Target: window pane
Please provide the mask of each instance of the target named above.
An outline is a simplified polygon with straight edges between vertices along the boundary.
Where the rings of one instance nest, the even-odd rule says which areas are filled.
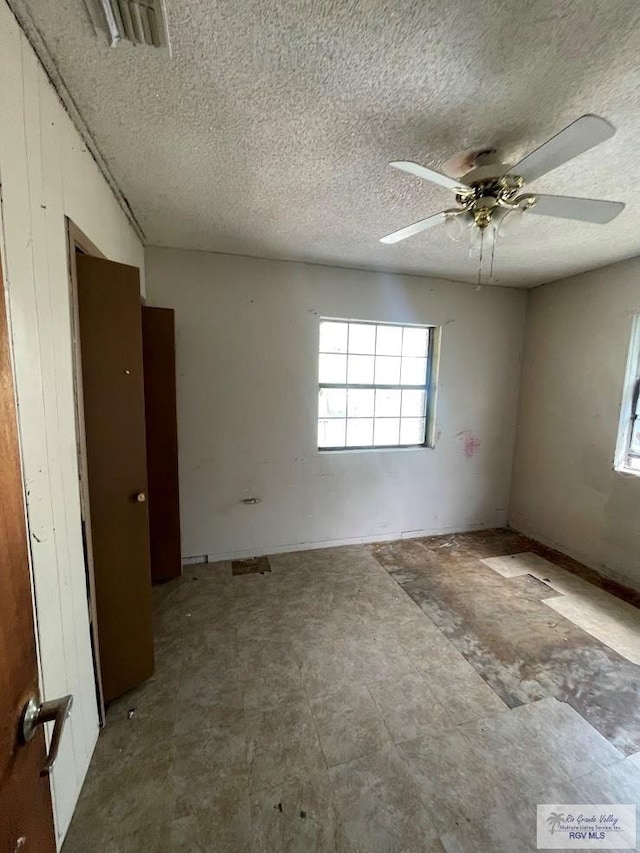
[[[422,417],[425,413],[425,392],[417,390],[403,390],[402,395],[402,417]]]
[[[400,428],[400,444],[420,444],[424,443],[425,437],[425,418],[402,418]]]
[[[400,418],[375,419],[374,426],[374,445],[397,445],[399,440],[399,432]]]
[[[349,324],[349,338],[348,349],[349,353],[364,354],[373,354],[375,351],[375,344],[376,328],[374,325],[356,324]]]
[[[318,447],[344,447],[345,443],[345,429],[346,421],[343,419],[320,419],[318,425]]]
[[[402,326],[379,326],[377,328],[376,353],[384,355],[393,355],[397,356],[401,355],[402,349]]]
[[[428,391],[426,387],[431,329],[380,323],[353,322],[325,319],[319,323],[319,380],[321,386],[339,386],[319,388],[318,405],[318,446],[323,449],[358,448],[387,446],[392,447],[424,444],[426,428],[427,397]]]
[[[346,398],[347,394],[346,389],[335,389],[321,388],[319,392],[319,417],[323,418],[332,417],[340,417],[344,418],[346,415]]]
[[[419,357],[427,357],[428,329],[420,328],[404,327],[402,354],[406,356]]]
[[[400,367],[401,359],[397,357],[387,356],[376,356],[375,365],[375,384],[399,384],[400,378]]]
[[[426,385],[426,368],[427,358],[412,358],[402,357],[401,380],[401,384],[406,385]]]
[[[363,418],[361,419],[349,419],[347,422],[347,437],[346,446],[356,447],[371,446],[373,438],[373,418]]]
[[[374,413],[374,390],[362,389],[348,389],[348,417],[371,417]]]
[[[320,324],[320,352],[324,352],[347,353],[347,343],[348,323],[322,321]]]
[[[374,372],[374,356],[348,355],[348,384],[372,384]]]
[[[375,417],[396,417],[400,415],[401,399],[401,391],[397,390],[383,389],[376,390],[375,413]]]
[[[344,384],[346,381],[346,369],[347,355],[324,354],[320,354],[319,359],[319,379],[320,383],[325,383]]]

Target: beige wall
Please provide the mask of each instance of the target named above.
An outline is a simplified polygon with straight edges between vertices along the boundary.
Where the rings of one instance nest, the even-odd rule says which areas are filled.
[[[74,412],[65,215],[69,216],[109,258],[143,267],[143,248],[47,80],[35,56],[4,0],[0,0],[0,179],[2,186],[2,252],[12,337],[36,604],[43,696],[48,699],[73,692],[74,704],[52,780],[58,844],[66,831],[97,737],[98,725],[89,634],[79,500]]]
[[[151,248],[146,252],[147,294],[151,304],[176,308],[178,405],[183,544],[184,556],[258,554],[293,548],[496,526],[506,523],[526,294],[513,289],[476,287],[444,281],[196,252]],[[319,320],[322,316],[443,326],[436,428],[436,448],[320,453],[317,449],[317,377]],[[258,506],[243,506],[240,499],[252,495],[262,498]]]
[[[631,260],[537,288],[529,292],[525,346],[510,515],[511,525],[577,558],[606,574],[640,589],[640,477],[614,472],[613,465],[623,386],[633,315],[640,313],[640,260]]]

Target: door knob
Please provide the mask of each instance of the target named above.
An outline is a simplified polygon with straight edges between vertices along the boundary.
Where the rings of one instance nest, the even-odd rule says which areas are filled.
[[[62,733],[66,720],[70,714],[73,701],[72,695],[67,695],[58,699],[40,703],[35,695],[28,700],[23,711],[21,725],[21,731],[24,742],[28,743],[34,737],[37,727],[48,722],[55,722],[48,754],[41,775],[48,775],[53,767],[57,757]]]
[[[141,503],[146,502],[146,493],[144,492],[140,492],[136,494],[136,501]]]

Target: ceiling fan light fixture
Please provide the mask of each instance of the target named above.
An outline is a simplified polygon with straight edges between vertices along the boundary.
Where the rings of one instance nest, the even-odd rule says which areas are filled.
[[[456,214],[447,215],[444,221],[444,228],[447,235],[452,241],[457,242],[461,241],[467,228],[469,223],[463,221],[464,217],[456,213]]]
[[[524,215],[527,209],[526,206],[517,205],[505,212],[500,221],[497,227],[497,235],[501,237],[507,237],[512,236],[518,233],[525,221]]]

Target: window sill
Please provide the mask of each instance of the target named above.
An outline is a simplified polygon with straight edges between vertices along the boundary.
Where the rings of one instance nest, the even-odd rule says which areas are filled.
[[[396,446],[364,447],[327,448],[317,448],[316,452],[321,455],[333,454],[337,455],[369,453],[376,452],[386,453],[391,452],[405,452],[431,450],[435,449],[435,446],[427,445],[413,445],[409,446]]]
[[[640,468],[632,468],[625,466],[615,467],[613,472],[629,477],[640,478]]]

